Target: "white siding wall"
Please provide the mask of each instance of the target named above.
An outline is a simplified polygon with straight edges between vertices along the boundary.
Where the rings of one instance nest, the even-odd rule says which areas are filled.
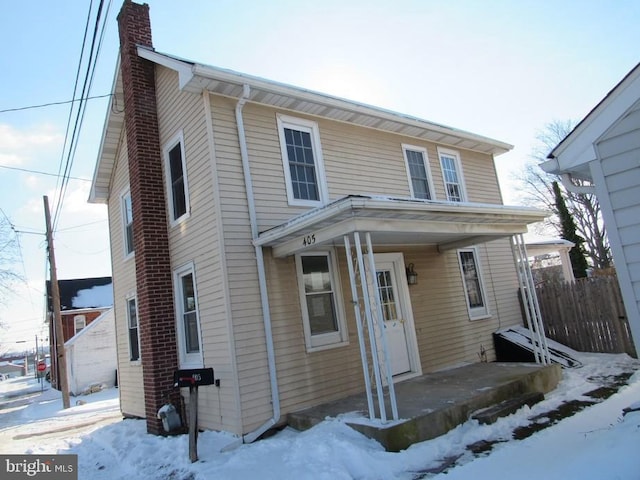
[[[632,326],[640,321],[640,106],[638,101],[635,108],[630,111],[605,134],[596,145],[601,162],[592,165],[599,200],[601,204],[614,257],[615,265],[621,280],[622,292]],[[627,277],[628,283],[623,280]]]
[[[93,385],[104,385],[108,387],[113,387],[115,382],[115,373],[117,366],[117,359],[114,309],[110,309],[92,322],[82,331],[65,344],[68,366],[68,384],[71,395],[80,395]]]

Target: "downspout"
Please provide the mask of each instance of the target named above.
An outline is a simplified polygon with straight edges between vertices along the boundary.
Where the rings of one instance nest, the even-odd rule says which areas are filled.
[[[252,240],[254,244],[256,257],[260,295],[264,326],[268,365],[271,387],[273,416],[262,425],[253,431],[243,435],[243,443],[250,443],[254,441],[270,428],[274,426],[280,419],[280,401],[277,380],[271,321],[268,296],[265,267],[262,247],[255,245],[258,235],[257,219],[248,152],[242,113],[243,108],[249,97],[250,91],[249,85],[245,84],[243,88],[243,94],[239,99],[235,109],[235,113],[241,158],[247,198]]]

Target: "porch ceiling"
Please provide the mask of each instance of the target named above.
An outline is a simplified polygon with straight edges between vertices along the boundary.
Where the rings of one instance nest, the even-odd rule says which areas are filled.
[[[544,219],[549,213],[540,210],[524,207],[469,203],[459,203],[371,196],[349,196],[337,200],[323,207],[309,211],[283,224],[261,233],[254,244],[272,247],[275,257],[283,257],[324,245],[341,244],[343,235],[355,232],[371,232],[373,245],[437,245],[440,251],[481,243],[526,232],[527,225]]]

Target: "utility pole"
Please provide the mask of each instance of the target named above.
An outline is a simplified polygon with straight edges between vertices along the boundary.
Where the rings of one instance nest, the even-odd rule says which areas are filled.
[[[51,226],[51,221],[48,197],[43,195],[46,226],[47,246],[50,269],[51,290],[53,305],[53,314],[55,325],[55,335],[56,355],[59,372],[57,383],[62,394],[63,404],[63,408],[66,409],[70,407],[70,401],[68,387],[66,363],[66,357],[64,347],[64,332],[62,324],[59,288],[57,277],[53,240],[53,236]]]

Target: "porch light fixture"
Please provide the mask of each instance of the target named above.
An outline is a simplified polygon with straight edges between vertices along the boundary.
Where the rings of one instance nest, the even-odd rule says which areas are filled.
[[[414,270],[414,264],[410,263],[406,268],[407,281],[408,285],[416,285],[418,282],[418,275]]]

